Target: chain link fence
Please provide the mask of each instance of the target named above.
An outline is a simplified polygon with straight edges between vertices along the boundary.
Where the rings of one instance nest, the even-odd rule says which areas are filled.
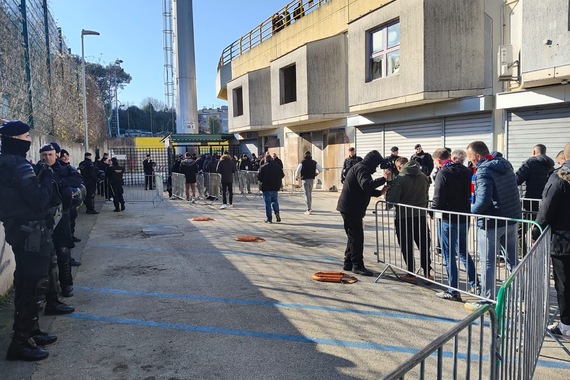
[[[47,0],[0,0],[0,68],[0,119],[19,119],[27,122],[32,128],[55,136],[66,141],[83,142],[84,136],[82,111],[81,58],[70,53],[64,41],[61,29],[57,25],[50,12]],[[87,105],[90,140],[95,144],[102,143],[107,130],[105,112],[94,79],[88,76],[86,80],[87,88]]]

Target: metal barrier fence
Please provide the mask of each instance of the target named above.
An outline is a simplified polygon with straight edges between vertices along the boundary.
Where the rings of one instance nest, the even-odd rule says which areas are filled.
[[[405,375],[422,379],[426,378],[475,379],[496,379],[497,363],[495,359],[497,348],[496,338],[497,334],[497,325],[495,312],[492,305],[488,304],[474,312],[446,333],[435,340],[384,378],[388,380],[403,379]],[[489,314],[489,322],[485,321],[485,313]],[[444,351],[445,347],[451,346],[450,351]]]
[[[476,297],[494,302],[496,291],[516,266],[520,257],[524,256],[531,245],[531,233],[519,233],[519,231],[529,231],[536,223],[531,221],[452,212],[443,213],[439,210],[390,203],[380,200],[375,205],[376,225],[376,249],[377,261],[386,264],[386,268],[378,275],[377,281],[389,270],[399,277],[394,268],[425,280],[445,286],[451,291],[470,294]],[[481,282],[486,292],[479,295]],[[450,254],[450,265],[448,269],[446,253]],[[442,244],[449,246],[449,250],[442,249]],[[419,276],[419,268],[423,269],[423,276]],[[489,270],[479,270],[480,266]]]
[[[123,187],[124,193],[123,195],[125,202],[152,202],[154,204],[164,201],[164,181],[162,176],[157,174],[150,176],[146,176],[141,172],[137,179],[133,176],[130,181],[125,181],[125,185]],[[150,177],[148,180],[144,177]],[[150,183],[152,188],[149,188]]]
[[[212,204],[212,203],[221,198],[221,176],[217,173],[201,173],[196,175],[196,183],[197,201],[199,201]],[[186,184],[185,175],[180,173],[172,173],[172,196],[184,200],[188,200],[186,194]],[[193,197],[189,188],[189,198]]]
[[[550,253],[551,231],[548,226],[524,258],[499,290],[497,301],[496,310],[499,328],[501,364],[499,368],[499,379],[529,379],[533,378],[534,371],[539,357],[549,316],[550,264]]]

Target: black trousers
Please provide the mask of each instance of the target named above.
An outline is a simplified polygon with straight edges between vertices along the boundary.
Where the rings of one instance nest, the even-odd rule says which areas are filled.
[[[95,211],[94,201],[96,186],[96,184],[88,184],[90,185],[85,185],[86,187],[86,194],[85,201],[86,209],[89,211]]]
[[[14,301],[15,309],[13,330],[27,337],[34,329],[38,328],[39,310],[40,312],[41,302],[45,297],[48,281],[48,273],[53,249],[53,245],[51,239],[48,235],[52,231],[47,231],[41,239],[41,244],[38,252],[27,251],[25,247],[25,241],[26,235],[19,231],[19,225],[14,225],[12,230],[14,233],[7,231],[7,240],[9,240],[15,257],[16,267],[14,274],[14,282],[15,294]]]
[[[560,321],[566,325],[570,325],[570,255],[566,255],[564,256],[551,256],[552,262],[555,286],[557,293],[557,299],[560,312]]]
[[[123,189],[122,185],[120,185],[116,186],[112,185],[112,190],[113,202],[116,210],[117,209],[118,209],[125,204],[123,196]]]
[[[153,190],[153,182],[154,176],[151,174],[146,174],[145,172],[145,190]]]
[[[357,268],[364,268],[363,256],[364,242],[363,221],[361,217],[341,213],[344,223],[344,227],[347,237],[347,243],[345,251],[344,260],[344,265],[351,265]]]
[[[228,204],[227,201],[226,190],[229,196],[229,205],[233,204],[233,189],[232,182],[222,182],[222,194],[223,204]]]
[[[414,274],[415,270],[414,249],[413,244],[416,244],[420,251],[420,263],[425,276],[429,276],[431,269],[430,247],[431,243],[430,233],[427,224],[426,216],[415,217],[401,218],[395,220],[396,234],[405,263],[406,262],[408,271]]]

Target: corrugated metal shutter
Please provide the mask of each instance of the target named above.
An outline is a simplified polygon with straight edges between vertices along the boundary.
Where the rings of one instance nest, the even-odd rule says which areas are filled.
[[[355,146],[357,155],[363,157],[369,152],[373,150],[378,150],[382,155],[383,145],[383,134],[384,126],[373,126],[371,127],[364,127],[356,129],[356,139]]]
[[[570,141],[570,105],[562,107],[536,107],[510,111],[507,117],[507,139],[507,158],[512,164],[516,171],[523,162],[530,157],[532,149],[536,144],[544,144],[547,148],[547,155],[554,159],[557,153],[564,148],[564,145]]]
[[[482,114],[476,114],[457,117],[446,117],[444,121],[444,146],[453,149],[466,149],[467,145],[474,141],[484,141],[491,149],[493,140],[492,129],[492,117],[491,113],[486,113]]]
[[[419,143],[425,152],[432,154],[434,150],[442,146],[442,129],[443,119],[431,119],[404,123],[390,124],[386,126],[384,138],[385,147],[384,155],[389,155],[391,146],[397,146],[399,149],[399,155],[409,159],[415,152],[414,146]]]

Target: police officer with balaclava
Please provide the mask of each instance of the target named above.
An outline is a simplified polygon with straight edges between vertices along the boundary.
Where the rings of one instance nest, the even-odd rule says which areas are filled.
[[[15,295],[14,300],[15,309],[12,340],[7,352],[7,359],[32,361],[45,359],[48,355],[48,351],[40,347],[56,342],[57,336],[41,331],[39,325],[39,314],[41,303],[45,296],[48,283],[48,270],[53,249],[51,234],[54,222],[53,216],[50,212],[50,202],[54,193],[51,169],[43,163],[37,166],[35,173],[33,166],[25,158],[31,144],[30,129],[26,122],[16,121],[6,121],[0,125],[1,144],[0,163],[0,219],[4,225],[6,242],[11,245],[15,257],[16,267],[14,274]]]

